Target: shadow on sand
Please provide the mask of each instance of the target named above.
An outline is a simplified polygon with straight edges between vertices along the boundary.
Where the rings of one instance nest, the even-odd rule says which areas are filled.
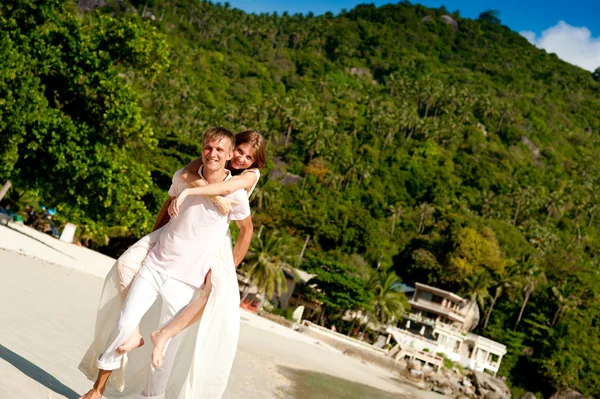
[[[81,396],[68,387],[63,384],[54,377],[39,367],[22,357],[8,349],[2,345],[0,345],[0,358],[5,360],[19,370],[24,374],[43,385],[49,389],[69,399],[77,399]]]

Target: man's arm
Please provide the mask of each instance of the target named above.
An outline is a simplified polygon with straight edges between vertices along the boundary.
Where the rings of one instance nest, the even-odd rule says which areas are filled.
[[[247,252],[252,238],[253,232],[253,225],[251,215],[246,218],[241,220],[237,220],[236,223],[240,230],[239,236],[233,249],[233,256],[235,267],[237,268],[244,258]]]
[[[170,217],[167,211],[171,203],[175,197],[169,197],[165,202],[161,208],[158,214],[157,219],[153,228],[153,232],[162,227],[169,222],[170,218]]]

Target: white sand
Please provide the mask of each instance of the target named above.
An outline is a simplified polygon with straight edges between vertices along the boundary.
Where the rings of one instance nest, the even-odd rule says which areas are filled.
[[[0,252],[0,271],[3,277],[0,283],[0,399],[55,398],[76,398],[90,387],[90,383],[77,369],[77,365],[90,342],[103,278],[112,265],[113,259],[87,249],[64,243],[26,227],[13,227],[0,226]],[[240,344],[225,398],[266,398],[289,397],[290,381],[281,373],[280,366],[316,371],[398,394],[413,392],[413,397],[424,397],[426,393],[418,393],[393,381],[389,372],[349,357],[332,348],[299,333],[243,310]]]

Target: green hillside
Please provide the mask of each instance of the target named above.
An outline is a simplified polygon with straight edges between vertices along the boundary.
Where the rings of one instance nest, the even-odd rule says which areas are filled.
[[[594,398],[600,394],[600,298],[599,294],[600,84],[598,77],[530,45],[524,37],[493,21],[463,19],[456,13],[404,3],[379,7],[364,5],[338,15],[255,15],[202,1],[116,1],[94,11],[83,11],[69,1],[20,0],[0,5],[0,182],[10,178],[19,191],[11,193],[13,199],[32,197],[57,208],[62,218],[78,224],[81,237],[96,247],[105,246],[104,237],[132,237],[148,232],[163,201],[173,172],[199,153],[202,132],[218,124],[237,132],[249,128],[261,130],[269,141],[269,163],[252,201],[255,226],[278,231],[298,253],[307,236],[311,236],[302,269],[313,270],[324,264],[349,276],[328,284],[324,322],[337,320],[344,309],[366,307],[367,278],[379,270],[393,270],[406,284],[423,281],[479,300],[483,319],[477,332],[510,346],[501,371],[513,386],[548,395],[557,389],[575,389]],[[299,176],[298,183],[285,185],[265,176],[272,169]],[[346,286],[357,294],[340,301],[336,294]]]

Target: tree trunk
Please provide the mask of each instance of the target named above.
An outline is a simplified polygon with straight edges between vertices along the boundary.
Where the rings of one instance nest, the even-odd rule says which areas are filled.
[[[358,312],[357,312],[354,317],[350,328],[347,335],[349,337],[351,337],[352,332],[355,325],[356,321],[358,318]]]
[[[425,214],[423,213],[421,213],[420,218],[420,220],[418,228],[418,233],[421,234],[422,234],[423,230],[424,230]]]
[[[244,302],[249,294],[250,288],[251,288],[251,284],[248,284],[248,285],[244,290],[242,298],[240,302],[240,303],[244,303]]]
[[[504,119],[504,114],[502,114],[498,125],[496,133],[499,133]]]
[[[293,129],[293,125],[290,123],[288,126],[285,140],[285,144],[283,145],[287,146],[290,140],[292,131]]]
[[[554,202],[552,202],[548,208],[547,216],[546,221],[547,222],[549,221],[552,215],[554,208]]]
[[[520,323],[524,310],[526,306],[531,293],[531,290],[527,290],[519,315],[514,329],[516,332],[519,323]]]
[[[369,322],[368,320],[367,320],[362,327],[362,331],[361,330],[359,327],[359,338],[361,333],[362,332],[363,336],[362,336],[364,341],[364,337],[367,326]]]
[[[519,213],[522,200],[522,197],[520,197],[517,203],[517,209],[516,209],[513,221],[513,225],[517,226],[516,225],[516,224],[518,216]]]
[[[10,188],[12,184],[9,179],[6,182],[0,190],[0,200],[2,200],[2,199],[6,193],[7,193]]]
[[[326,308],[325,305],[321,311],[321,313],[319,319],[319,325],[324,326],[324,317]]]
[[[307,248],[308,242],[309,244],[310,235],[307,235],[307,236],[300,254],[299,256],[299,260],[302,261],[303,256]]]
[[[308,174],[306,174],[304,179],[303,180],[302,188],[301,189],[301,193],[303,194],[307,178]]]
[[[487,327],[489,319],[491,315],[495,303],[500,295],[501,294],[497,291],[490,306],[486,315],[486,316],[483,328],[485,330],[486,326]]]
[[[554,327],[559,318],[559,316],[562,310],[562,307],[559,307],[555,313],[551,326]]]

